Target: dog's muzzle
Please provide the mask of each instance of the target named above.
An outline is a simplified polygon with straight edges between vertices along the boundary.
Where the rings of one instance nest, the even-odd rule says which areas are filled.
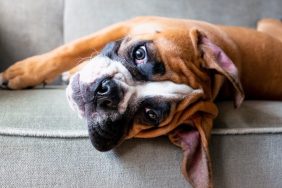
[[[89,135],[92,143],[97,150],[106,151],[111,149],[120,143],[128,128],[129,121],[125,118],[127,102],[125,95],[126,87],[126,80],[129,76],[127,70],[118,62],[113,61],[106,57],[96,57],[90,61],[86,67],[72,77],[69,85],[67,88],[67,95],[69,103],[75,111],[79,112],[80,116],[87,120]]]

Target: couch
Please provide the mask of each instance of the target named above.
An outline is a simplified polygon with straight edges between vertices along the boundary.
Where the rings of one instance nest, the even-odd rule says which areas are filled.
[[[117,148],[109,152],[102,153],[95,150],[88,139],[86,123],[77,116],[68,106],[65,95],[65,86],[59,78],[54,84],[46,87],[40,86],[34,89],[16,91],[0,90],[0,187],[71,187],[130,188],[134,187],[151,188],[175,188],[190,187],[181,174],[180,167],[183,151],[170,143],[166,137],[151,139],[133,139],[127,141]],[[16,61],[30,56],[46,52],[60,45],[91,33],[110,24],[139,15],[154,15],[203,20],[218,24],[239,25],[254,27],[258,19],[265,17],[281,18],[282,1],[278,0],[265,1],[261,0],[240,0],[236,1],[228,0],[180,0],[176,1],[168,0],[143,0],[135,1],[123,0],[117,1],[111,0],[0,0],[0,72]],[[224,188],[264,188],[268,187],[275,188],[282,187],[282,102],[276,101],[245,101],[240,109],[234,109],[231,101],[218,102],[220,114],[216,120],[210,146],[213,165],[213,172],[215,187]]]

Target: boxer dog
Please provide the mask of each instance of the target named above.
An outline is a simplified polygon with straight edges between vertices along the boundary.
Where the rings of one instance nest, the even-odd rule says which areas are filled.
[[[167,135],[174,144],[182,147],[184,154],[182,169],[184,175],[194,187],[204,188],[213,186],[208,141],[211,134],[212,123],[218,112],[214,100],[234,98],[234,107],[239,107],[245,96],[249,99],[269,99],[278,100],[282,99],[282,89],[281,85],[282,77],[282,25],[280,21],[269,19],[259,21],[258,30],[239,27],[221,26],[199,21],[163,18],[159,17],[139,17],[131,20],[122,22],[106,28],[91,35],[62,46],[48,53],[32,57],[19,62],[9,68],[1,74],[1,84],[11,89],[20,89],[30,87],[42,83],[48,83],[61,73],[70,69],[71,76],[69,85],[67,89],[67,97],[71,106],[79,115],[87,120],[90,139],[95,148],[101,151],[107,151],[122,143],[126,139],[135,137],[148,138]],[[94,52],[95,56],[88,58],[82,65],[78,66],[78,58],[91,56]]]

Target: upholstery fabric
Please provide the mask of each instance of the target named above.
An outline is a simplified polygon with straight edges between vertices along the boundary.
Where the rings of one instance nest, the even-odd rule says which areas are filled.
[[[67,133],[74,136],[79,133],[83,136],[88,135],[84,133],[80,133],[83,128],[87,129],[86,128],[85,122],[79,118],[76,113],[72,111],[67,102],[65,93],[65,89],[62,87],[57,88],[54,86],[47,89],[39,89],[16,91],[10,91],[6,90],[0,91],[0,102],[1,106],[0,111],[0,129],[6,130],[7,134],[13,127],[13,131],[32,133],[32,132],[44,135],[45,132],[46,136],[54,134],[56,135],[63,134],[67,135]]]
[[[0,136],[1,147],[0,170],[1,174],[0,179],[1,185],[8,187],[67,187],[65,188],[76,187],[127,188],[138,187],[136,188],[153,187],[187,187],[187,183],[181,175],[179,167],[181,159],[181,151],[177,148],[169,144],[167,140],[148,140],[144,141],[134,140],[126,142],[121,147],[114,151],[103,153],[94,150],[88,139],[63,139],[16,137],[6,137]]]
[[[219,115],[215,122],[215,128],[226,129],[238,128],[242,129],[259,128],[267,128],[271,129],[272,128],[277,130],[281,132],[282,122],[282,113],[281,109],[282,103],[281,101],[260,101],[250,100],[248,101],[244,101],[241,107],[237,109],[233,108],[229,101],[221,102],[218,103],[219,109]]]
[[[212,136],[211,152],[214,170],[214,175],[215,187],[224,188],[270,188],[274,187],[277,188],[281,187],[282,181],[281,179],[282,171],[281,159],[282,155],[281,149],[282,142],[282,138],[281,134],[252,134],[248,135]]]
[[[36,187],[64,187],[68,188],[75,187],[128,188],[136,187],[137,188],[180,188],[189,187],[180,173],[180,163],[182,159],[182,151],[178,148],[170,144],[168,140],[164,138],[150,139],[135,139],[127,141],[114,151],[103,153],[95,151],[88,140],[79,138],[73,139],[41,138],[27,137],[0,136],[1,149],[0,168],[0,180],[2,187],[21,187],[25,188]],[[214,175],[215,187],[242,188],[265,188],[269,187],[274,188],[281,188],[281,182],[282,170],[281,159],[282,155],[281,148],[282,139],[281,135],[251,135],[237,136],[213,136],[211,145],[214,170]]]

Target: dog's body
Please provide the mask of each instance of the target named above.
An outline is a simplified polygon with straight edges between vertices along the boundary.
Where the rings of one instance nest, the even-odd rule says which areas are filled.
[[[282,89],[281,85],[282,77],[282,22],[275,20],[262,20],[257,27],[259,31],[247,28],[220,26],[198,21],[173,19],[154,17],[142,17],[119,23],[86,37],[65,45],[43,55],[32,57],[17,63],[2,74],[2,83],[13,89],[18,89],[49,82],[61,73],[70,69],[72,76],[67,92],[68,98],[71,105],[83,117],[87,119],[91,141],[96,148],[103,151],[111,149],[126,139],[133,137],[153,137],[163,135],[168,135],[172,142],[182,147],[184,151],[183,172],[194,187],[212,187],[211,172],[209,160],[208,143],[213,121],[217,114],[217,109],[214,103],[215,98],[226,99],[234,96],[235,106],[239,106],[245,97],[252,99],[282,99]],[[84,66],[76,67],[78,58],[90,57],[95,52],[100,54],[86,62]]]

